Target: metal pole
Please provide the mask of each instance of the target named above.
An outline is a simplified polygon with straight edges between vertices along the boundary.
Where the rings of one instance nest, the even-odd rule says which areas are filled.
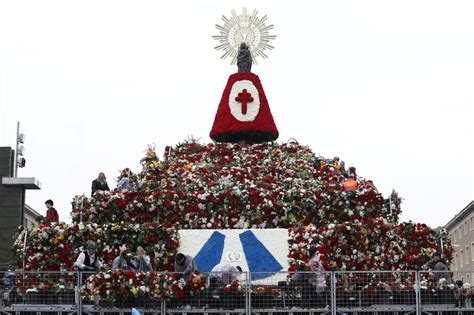
[[[332,270],[330,280],[331,278],[331,313],[332,315],[336,315],[336,278],[334,270],[333,272]]]
[[[16,179],[18,172],[18,158],[19,140],[18,142],[19,137],[20,123],[21,122],[17,121],[17,128],[16,139],[15,144],[16,142],[15,158],[14,162],[15,166],[14,176]]]
[[[392,217],[392,200],[391,196],[392,196],[390,193],[389,202],[389,208],[390,214]]]
[[[83,207],[85,195],[83,194],[82,198],[81,199],[80,214],[80,222],[84,221],[83,220]]]
[[[245,297],[246,303],[246,314],[249,315],[252,313],[251,308],[251,301],[250,276],[250,272],[247,272],[246,275],[246,299]]]
[[[23,230],[25,231],[24,241],[23,248],[23,270],[25,270],[25,266],[26,254],[26,246],[28,231],[27,229]]]
[[[420,293],[420,275],[419,271],[416,271],[415,274],[415,289],[416,307],[416,314],[419,315],[421,314],[420,301],[421,298]]]
[[[77,286],[75,289],[75,297],[77,305],[77,313],[78,315],[82,315],[82,297],[80,293],[80,289],[82,285],[82,273],[79,269],[76,273],[77,277]]]

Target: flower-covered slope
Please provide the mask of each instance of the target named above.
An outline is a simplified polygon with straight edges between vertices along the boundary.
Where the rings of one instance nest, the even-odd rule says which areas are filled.
[[[162,270],[172,270],[173,263],[171,259],[176,251],[179,244],[177,230],[171,225],[154,223],[134,224],[120,222],[101,224],[91,223],[67,224],[63,223],[43,225],[28,231],[27,242],[25,249],[25,270],[73,270],[74,261],[87,241],[95,241],[99,247],[101,259],[110,266],[113,260],[119,253],[119,248],[124,244],[130,249],[134,249],[140,245],[145,248],[152,260],[153,265]],[[22,266],[25,231],[21,226],[14,245],[15,254],[18,266]]]
[[[447,259],[451,260],[451,249],[446,237],[423,224],[397,223],[400,212],[400,199],[393,194],[390,201],[383,198],[372,182],[357,175],[354,168],[347,170],[335,159],[326,159],[317,156],[307,147],[294,142],[285,144],[269,143],[250,145],[228,144],[201,144],[189,141],[173,147],[166,147],[163,160],[159,160],[151,148],[142,160],[142,171],[136,175],[129,173],[121,176],[128,176],[132,185],[128,190],[96,193],[92,198],[76,197],[73,202],[72,216],[74,224],[63,237],[70,238],[72,233],[71,253],[77,253],[81,243],[75,239],[88,240],[73,228],[80,223],[93,224],[109,232],[114,224],[124,228],[128,226],[139,226],[138,231],[123,232],[128,238],[102,236],[91,239],[97,239],[102,247],[117,245],[112,251],[116,255],[118,246],[132,239],[131,248],[142,243],[154,257],[158,268],[169,268],[177,248],[176,229],[287,228],[290,234],[290,255],[291,269],[299,269],[307,259],[309,248],[316,248],[321,255],[326,269],[338,270],[417,269],[425,267],[432,252],[441,250],[439,238],[444,238],[444,252]],[[31,254],[42,253],[41,246],[35,246],[51,227],[45,226],[34,231],[28,242]],[[160,250],[153,246],[157,236],[162,244],[169,244]],[[36,268],[46,270],[52,267],[44,260]],[[174,226],[162,229],[165,222]],[[153,225],[145,233],[146,223]],[[20,237],[16,245],[22,246]]]
[[[318,225],[322,223],[350,221],[381,216],[390,218],[398,215],[398,209],[389,212],[384,200],[373,185],[358,176],[359,189],[348,192],[343,187],[346,172],[333,166],[330,162],[315,156],[309,148],[293,143],[280,145],[269,143],[253,145],[221,144],[202,145],[191,141],[166,150],[164,161],[159,161],[151,150],[143,161],[144,168],[138,177],[136,187],[131,191],[99,194],[87,202],[82,210],[85,219],[99,223],[113,221],[143,222],[155,219],[175,222],[179,228],[259,228],[290,227],[300,223],[307,224],[312,223]],[[81,209],[77,203],[73,211],[73,218],[77,223]]]

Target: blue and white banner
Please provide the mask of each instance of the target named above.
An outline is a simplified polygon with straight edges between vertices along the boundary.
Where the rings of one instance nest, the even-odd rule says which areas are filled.
[[[288,231],[285,229],[254,229],[246,230],[243,229],[239,230],[179,230],[180,242],[179,252],[193,256],[201,272],[210,272],[214,266],[222,262],[228,263],[235,266],[240,266],[243,270],[252,272],[252,280],[267,279],[277,272],[282,271],[287,271],[288,267],[288,255],[289,251],[288,238]]]

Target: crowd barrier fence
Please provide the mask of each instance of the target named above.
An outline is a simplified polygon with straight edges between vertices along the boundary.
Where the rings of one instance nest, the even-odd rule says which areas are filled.
[[[474,314],[469,281],[474,276],[474,272],[394,271],[351,271],[315,272],[239,273],[205,273],[195,274],[185,279],[182,274],[157,272],[140,274],[129,272],[112,272],[90,273],[74,271],[46,272],[20,271],[0,271],[0,314],[51,314],[55,313],[82,314],[127,314],[135,307],[141,314],[327,314],[380,314],[384,315],[407,314]],[[454,273],[455,280],[450,280]]]

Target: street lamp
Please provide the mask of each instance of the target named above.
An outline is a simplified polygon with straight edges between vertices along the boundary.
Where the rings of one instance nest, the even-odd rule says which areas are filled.
[[[18,120],[17,125],[16,143],[15,160],[15,170],[14,177],[17,177],[18,173],[18,167],[22,168],[25,167],[26,163],[26,159],[23,157],[25,152],[24,141],[25,143],[25,135],[21,133],[20,132],[20,123]]]

